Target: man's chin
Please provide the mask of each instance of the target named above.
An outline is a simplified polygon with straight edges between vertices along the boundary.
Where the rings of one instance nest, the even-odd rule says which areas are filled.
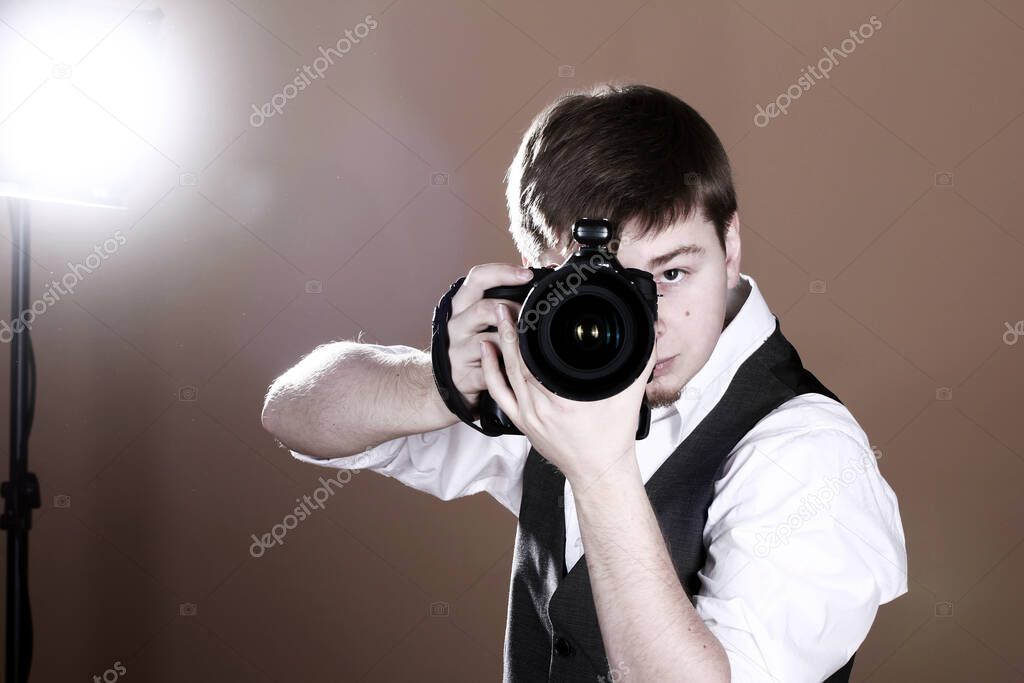
[[[646,393],[648,404],[651,408],[658,408],[674,405],[679,399],[682,393],[683,386],[661,386],[658,377],[648,385]]]

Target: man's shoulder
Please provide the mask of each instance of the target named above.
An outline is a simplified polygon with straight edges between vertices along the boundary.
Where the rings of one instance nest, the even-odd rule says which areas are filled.
[[[723,473],[735,475],[739,469],[746,469],[748,474],[759,466],[784,466],[788,459],[808,458],[816,462],[817,466],[827,469],[844,466],[847,461],[862,460],[874,453],[867,434],[847,407],[831,397],[816,393],[806,393],[791,398],[766,415],[751,428],[737,444],[726,463]]]
[[[864,430],[849,409],[842,403],[828,396],[817,393],[804,393],[789,399],[767,414],[751,428],[737,446],[756,444],[760,447],[768,447],[774,444],[779,444],[799,436],[816,432],[838,433],[846,436],[860,443],[866,450],[871,450],[870,442]]]
[[[851,528],[870,529],[862,534],[881,533],[895,546],[903,542],[895,493],[884,479],[878,465],[878,455],[873,449],[865,432],[847,408],[836,400],[822,394],[803,394],[787,401],[767,415],[748,432],[730,455],[716,484],[716,497],[709,515],[709,525],[717,524],[728,515],[751,516],[762,520],[802,513],[807,502],[821,503],[833,518]],[[822,516],[820,522],[830,521]]]

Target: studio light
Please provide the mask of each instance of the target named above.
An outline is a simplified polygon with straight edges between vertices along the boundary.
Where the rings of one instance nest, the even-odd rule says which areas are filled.
[[[28,468],[28,439],[33,423],[36,393],[36,366],[29,330],[30,207],[37,202],[54,202],[72,206],[122,209],[142,161],[139,144],[124,144],[125,138],[139,138],[117,114],[155,103],[143,101],[131,87],[130,71],[151,69],[162,13],[159,9],[138,10],[135,2],[10,2],[0,10],[0,65],[0,196],[8,199],[11,230],[12,256],[10,455],[9,480],[2,484],[4,508],[0,524],[7,534],[6,682],[27,682],[32,658],[33,633],[28,587],[28,539],[32,510],[40,506],[40,487],[36,476]]]

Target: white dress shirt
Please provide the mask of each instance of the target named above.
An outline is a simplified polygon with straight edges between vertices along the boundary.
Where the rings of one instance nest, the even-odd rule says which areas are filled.
[[[904,534],[896,496],[880,473],[868,437],[845,406],[821,394],[804,394],[789,400],[758,422],[739,442],[726,460],[723,476],[716,482],[703,537],[709,557],[699,575],[703,587],[693,598],[696,611],[727,650],[734,681],[819,682],[843,665],[862,643],[879,606],[907,592],[907,564]],[[440,430],[393,439],[356,455],[325,460],[291,451],[301,461],[336,468],[367,468],[444,500],[485,491],[517,516],[522,493],[522,473],[530,445],[525,435],[487,437],[460,421]],[[775,321],[753,277],[740,274],[752,287],[746,301],[723,331],[708,361],[688,383],[675,405],[653,409],[649,435],[635,444],[638,463],[645,483],[721,399],[740,365],[774,332]],[[568,572],[584,553],[572,489],[565,481],[565,561]],[[402,345],[381,348],[397,354],[416,350]]]

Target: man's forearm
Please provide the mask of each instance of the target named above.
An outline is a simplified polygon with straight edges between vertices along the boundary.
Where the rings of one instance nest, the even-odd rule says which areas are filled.
[[[353,342],[335,342],[317,348],[276,380],[270,387],[264,405],[262,419],[264,427],[291,450],[322,458],[352,455],[394,438],[443,428],[459,420],[443,403],[434,384],[430,355],[420,351],[398,354],[384,353],[378,345]]]
[[[594,480],[586,482],[571,481],[598,618],[613,680],[729,682],[730,674],[728,659],[719,641],[707,628],[691,604],[677,576],[644,486],[635,455],[635,448],[616,461],[613,467]]]

